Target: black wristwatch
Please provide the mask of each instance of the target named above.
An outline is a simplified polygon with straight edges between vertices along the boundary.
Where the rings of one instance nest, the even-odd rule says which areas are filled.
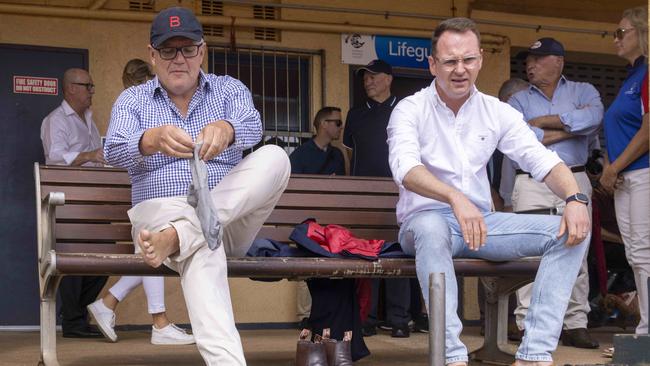
[[[568,204],[569,202],[576,201],[584,204],[587,205],[589,204],[589,197],[586,195],[582,193],[577,193],[575,194],[570,196],[566,198],[565,202]]]

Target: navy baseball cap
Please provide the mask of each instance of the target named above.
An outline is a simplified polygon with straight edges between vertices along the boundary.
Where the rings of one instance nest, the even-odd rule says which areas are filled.
[[[391,65],[384,61],[379,59],[377,59],[372,61],[367,65],[360,68],[355,71],[356,75],[362,75],[364,71],[368,71],[374,74],[379,73],[384,73],[390,75],[392,74],[392,69]]]
[[[528,49],[517,54],[517,58],[525,58],[529,55],[548,56],[546,55],[564,56],[565,54],[563,44],[553,38],[545,37],[546,38],[541,38],[534,42]]]
[[[200,41],[203,37],[203,31],[202,26],[192,12],[186,8],[178,7],[170,7],[157,14],[152,23],[150,34],[150,43],[154,48],[158,48],[163,43],[167,40],[173,37],[184,37],[196,41]]]

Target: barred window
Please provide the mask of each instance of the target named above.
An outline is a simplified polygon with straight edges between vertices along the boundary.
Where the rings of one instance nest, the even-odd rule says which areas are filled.
[[[255,106],[260,113],[264,127],[264,143],[274,143],[286,148],[289,153],[305,138],[311,137],[310,127],[313,108],[312,104],[313,73],[313,57],[320,57],[320,52],[298,51],[245,47],[240,47],[233,51],[226,45],[209,46],[209,72],[221,75],[228,75],[236,78],[243,82],[251,91]]]

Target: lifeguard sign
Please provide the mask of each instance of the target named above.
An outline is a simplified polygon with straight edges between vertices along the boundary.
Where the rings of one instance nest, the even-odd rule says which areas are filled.
[[[13,93],[50,95],[58,95],[58,79],[54,78],[49,78],[26,76],[19,76],[13,75]]]

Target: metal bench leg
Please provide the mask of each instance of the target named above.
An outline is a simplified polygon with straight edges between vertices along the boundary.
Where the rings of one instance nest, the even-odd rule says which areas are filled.
[[[445,302],[445,277],[444,273],[431,273],[429,276],[429,326],[429,366],[445,366],[446,357],[445,356],[445,335],[446,331],[445,312],[446,303]]]
[[[52,276],[47,278],[40,305],[41,325],[40,329],[41,343],[41,351],[39,365],[50,366],[59,366],[56,348],[56,293],[61,277],[57,276]]]
[[[482,347],[471,353],[470,358],[482,362],[503,365],[511,365],[514,361],[514,353],[509,349],[507,337],[508,309],[508,304],[509,294],[523,285],[532,281],[532,278],[507,278],[485,277],[480,279],[485,288],[486,299],[485,300],[485,330],[484,343]]]

